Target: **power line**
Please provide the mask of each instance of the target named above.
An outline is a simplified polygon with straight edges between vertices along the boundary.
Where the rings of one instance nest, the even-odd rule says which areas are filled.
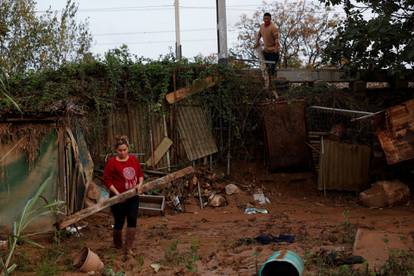
[[[114,12],[131,11],[135,11],[160,10],[164,10],[169,9],[173,7],[173,5],[154,5],[150,6],[138,6],[120,7],[116,7],[98,8],[82,9],[78,9],[78,12]],[[62,10],[38,10],[37,13],[45,13],[49,11],[55,12],[59,12]]]
[[[159,10],[166,10],[171,9],[175,6],[173,5],[153,5],[149,6],[134,6],[116,7],[96,8],[82,9],[78,9],[78,12],[113,12],[136,11]],[[180,6],[180,8],[187,9],[211,9],[213,10],[217,7],[211,6]],[[228,6],[228,8],[232,8],[234,10],[238,10],[237,8],[249,7],[256,8],[259,6],[255,5],[231,5],[233,6]],[[36,13],[45,13],[49,11],[54,12],[59,12],[62,10],[37,10]],[[239,9],[239,10],[250,10],[251,9]]]
[[[171,40],[166,40],[162,41],[149,41],[123,42],[99,42],[95,45],[106,45],[123,44],[129,45],[138,44],[158,44],[171,43],[175,43],[175,41]],[[215,43],[215,38],[211,39],[211,38],[209,39],[200,39],[186,40],[182,41],[187,43],[190,42],[214,41]]]
[[[149,31],[129,32],[119,32],[103,33],[91,34],[95,37],[96,36],[118,36],[127,35],[146,34],[154,34],[169,33],[173,33],[176,31],[174,30],[165,30],[163,31],[160,30],[156,31]],[[185,29],[180,31],[183,32],[192,32],[211,31],[215,31],[218,29],[214,28],[200,28],[198,29]],[[229,30],[233,30],[235,29],[231,29]]]

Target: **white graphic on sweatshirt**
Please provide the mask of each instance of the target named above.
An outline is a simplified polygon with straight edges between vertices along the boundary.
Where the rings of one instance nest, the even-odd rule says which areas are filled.
[[[135,169],[132,167],[125,167],[123,170],[123,175],[126,181],[125,182],[125,189],[128,190],[136,186],[137,180]]]

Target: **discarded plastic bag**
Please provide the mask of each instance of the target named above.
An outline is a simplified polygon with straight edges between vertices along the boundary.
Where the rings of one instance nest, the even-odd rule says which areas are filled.
[[[263,205],[267,203],[270,203],[270,200],[265,196],[263,192],[259,193],[253,194],[254,200],[260,204]]]
[[[269,213],[268,210],[264,209],[249,207],[250,208],[246,208],[244,213],[248,215],[253,214],[267,214]]]

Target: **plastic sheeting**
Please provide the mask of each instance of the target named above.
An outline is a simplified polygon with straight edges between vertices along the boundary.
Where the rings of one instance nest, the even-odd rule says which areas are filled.
[[[83,208],[85,195],[93,176],[93,162],[89,153],[85,139],[80,128],[75,128],[74,133],[70,128],[58,127],[54,124],[39,124],[38,128],[49,129],[40,140],[35,160],[31,163],[27,159],[26,153],[19,145],[23,138],[18,138],[9,143],[0,143],[0,233],[9,232],[14,221],[18,219],[27,201],[34,196],[39,187],[48,178],[49,184],[40,201],[39,204],[51,203],[58,200],[66,202],[61,209],[65,214],[70,214]],[[32,222],[29,228],[29,232],[46,232],[54,229],[55,215],[47,215]],[[32,125],[30,127],[34,129],[37,127]]]
[[[43,138],[40,144],[38,156],[32,165],[28,163],[24,152],[14,150],[10,152],[0,165],[0,233],[4,227],[8,231],[11,229],[12,223],[18,219],[28,199],[34,196],[37,190],[44,181],[51,175],[49,185],[43,195],[44,199],[50,202],[57,198],[58,168],[58,141],[56,131],[52,130]],[[44,228],[51,228],[54,222],[54,218],[50,216],[45,216],[31,224],[31,229],[36,229],[47,230]],[[19,141],[5,145],[0,145],[0,156],[5,156]]]

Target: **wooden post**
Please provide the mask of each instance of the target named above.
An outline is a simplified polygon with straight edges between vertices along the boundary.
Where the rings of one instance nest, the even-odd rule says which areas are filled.
[[[102,201],[93,206],[84,209],[65,218],[61,221],[57,223],[57,229],[63,229],[73,224],[102,210],[113,205],[124,201],[132,197],[137,195],[137,189],[131,189],[117,196],[112,197]],[[194,172],[194,168],[190,166],[183,169],[144,184],[143,188],[144,192],[146,192],[155,189],[163,189],[169,183],[177,179],[181,178]]]

